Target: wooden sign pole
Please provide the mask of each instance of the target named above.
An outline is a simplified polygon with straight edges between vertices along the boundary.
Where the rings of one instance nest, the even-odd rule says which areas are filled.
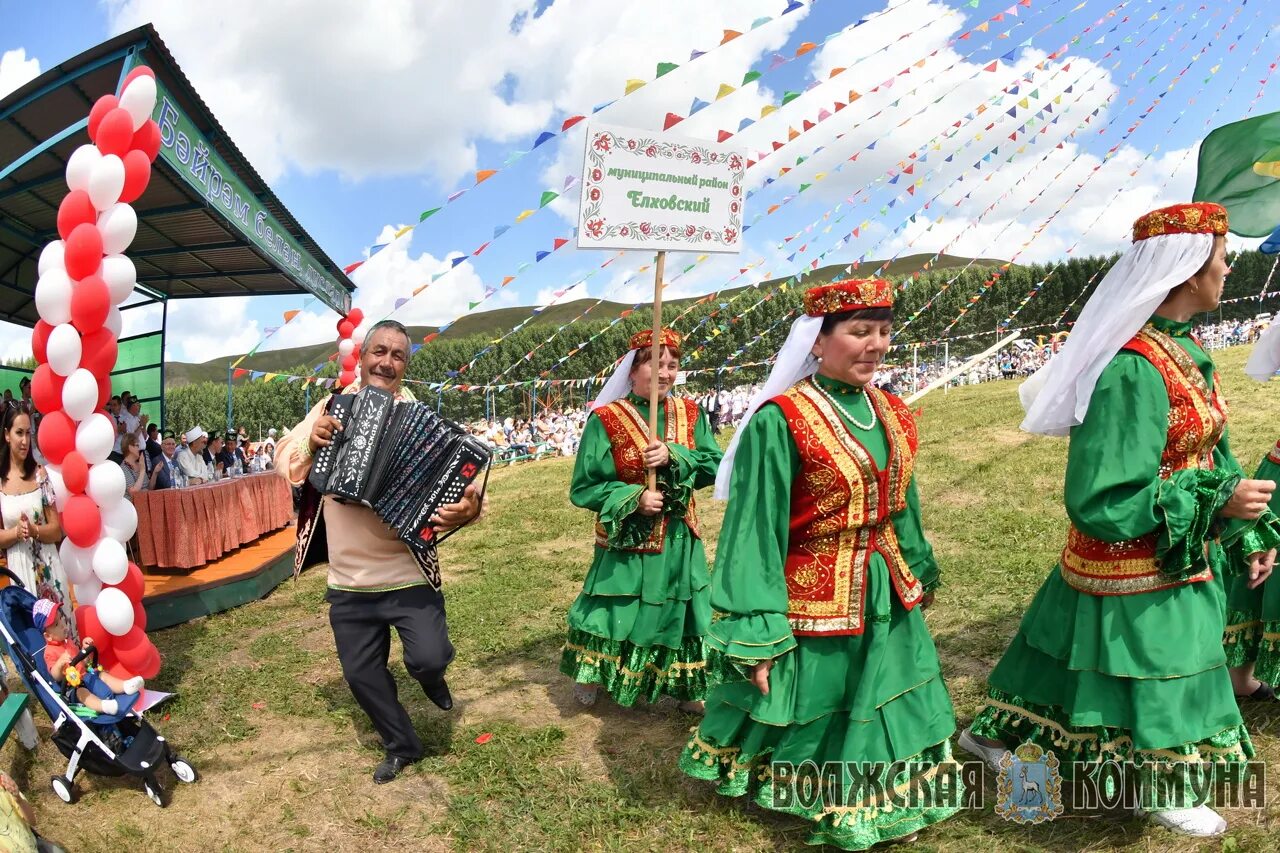
[[[656,264],[653,309],[653,337],[650,361],[651,372],[649,400],[650,404],[649,419],[649,433],[652,440],[658,438],[659,386],[659,368],[662,346],[662,298],[664,283],[665,251],[658,251],[656,257]],[[656,492],[656,469],[650,468],[648,472],[648,489]]]

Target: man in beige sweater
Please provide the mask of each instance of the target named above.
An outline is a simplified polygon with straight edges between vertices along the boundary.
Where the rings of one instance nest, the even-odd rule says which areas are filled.
[[[423,745],[397,695],[396,683],[388,668],[391,630],[394,626],[403,646],[405,667],[435,704],[447,712],[453,705],[444,674],[455,653],[448,636],[437,556],[433,548],[420,558],[370,508],[321,496],[306,482],[316,450],[330,444],[342,425],[325,413],[327,400],[317,403],[304,420],[279,440],[275,452],[274,466],[293,486],[302,487],[295,570],[327,562],[330,621],[343,674],[354,696],[381,736],[386,755],[373,774],[375,783],[391,782],[406,766],[422,757]],[[404,327],[393,320],[376,323],[366,336],[360,358],[362,382],[394,394],[398,400],[412,398],[401,386],[410,351],[410,339]],[[438,532],[464,525],[478,516],[482,505],[475,485],[468,487],[459,503],[442,507],[432,520]]]

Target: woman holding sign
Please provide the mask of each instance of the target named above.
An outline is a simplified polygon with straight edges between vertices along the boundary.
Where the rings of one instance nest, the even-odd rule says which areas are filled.
[[[709,576],[692,493],[713,483],[722,454],[705,419],[695,402],[671,396],[679,366],[681,339],[677,333],[663,328],[659,360],[652,359],[653,333],[647,330],[631,338],[630,349],[600,395],[584,429],[570,489],[570,501],[597,514],[595,554],[581,593],[568,613],[569,632],[562,654],[561,671],[576,681],[575,695],[584,705],[594,704],[601,685],[619,705],[630,706],[642,697],[652,702],[665,694],[685,703],[686,710],[698,710],[706,690],[704,637],[710,625]],[[649,384],[656,369],[661,406],[657,419],[657,440],[649,438]],[[645,484],[650,470],[656,471],[656,490]]]
[[[685,774],[719,783],[719,794],[750,797],[762,807],[812,820],[811,842],[857,851],[888,840],[905,839],[958,811],[962,788],[949,770],[955,716],[923,612],[939,583],[939,571],[922,526],[913,473],[917,444],[915,419],[902,400],[869,384],[890,345],[894,285],[882,280],[850,280],[811,289],[804,296],[806,315],[795,322],[768,381],[752,401],[720,469],[715,495],[729,500],[719,542],[711,598],[716,617],[708,636],[709,665],[719,683],[708,698],[705,718],[680,757]]]

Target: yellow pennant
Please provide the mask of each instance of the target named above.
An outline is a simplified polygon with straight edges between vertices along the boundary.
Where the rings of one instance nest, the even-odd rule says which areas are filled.
[[[645,85],[645,81],[638,79],[630,79],[626,81],[625,88],[625,94],[629,95]]]
[[[534,214],[535,210],[525,210],[516,217],[515,222],[517,223],[521,222]]]
[[[726,83],[722,83],[719,88],[718,92],[716,96],[716,100],[719,100],[736,91],[736,88]]]

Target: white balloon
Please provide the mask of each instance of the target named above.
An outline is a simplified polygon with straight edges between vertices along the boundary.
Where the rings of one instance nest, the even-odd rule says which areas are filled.
[[[69,580],[74,584],[84,584],[93,577],[90,561],[90,552],[75,545],[68,539],[64,539],[59,548],[60,561]]]
[[[38,312],[43,320],[51,325],[57,325],[70,322],[70,308],[72,292],[72,283],[64,268],[58,267],[49,270],[39,278],[36,289],[35,299]]]
[[[99,389],[97,381],[91,371],[81,368],[74,371],[65,381],[62,393],[62,403],[67,415],[75,421],[82,421],[92,413],[96,407]]]
[[[141,75],[130,82],[121,94],[119,101],[119,106],[127,111],[132,119],[133,128],[135,132],[150,118],[155,106],[157,95],[157,88],[155,79],[145,75]]]
[[[101,462],[90,467],[86,492],[102,510],[113,508],[123,499],[126,488],[126,483],[122,467],[114,462]]]
[[[38,276],[42,277],[51,269],[65,270],[64,260],[65,252],[65,243],[61,240],[54,240],[47,244],[42,251],[38,261]]]
[[[121,254],[112,254],[104,258],[101,265],[100,275],[108,286],[113,304],[118,306],[130,297],[136,284],[137,274],[135,265],[129,258]]]
[[[97,163],[102,159],[102,155],[96,145],[90,143],[79,146],[72,154],[68,160],[66,168],[66,179],[69,189],[88,191],[93,170]]]
[[[128,541],[135,534],[137,527],[137,515],[133,503],[128,500],[121,500],[113,507],[101,511],[102,524],[105,535],[122,542]]]
[[[64,481],[60,472],[60,467],[50,464],[45,466],[46,473],[53,489],[55,502],[56,507],[61,511],[65,502],[66,494],[66,490]]]
[[[348,338],[339,341],[338,348],[340,356],[344,358],[352,353],[355,345],[354,341]]]
[[[97,225],[102,237],[104,254],[111,255],[123,253],[134,239],[137,228],[137,215],[128,203],[113,203],[98,216]]]
[[[76,448],[89,464],[93,465],[104,462],[113,450],[116,432],[110,419],[102,412],[93,412],[80,422],[77,428],[75,442]]]
[[[95,606],[98,618],[104,629],[114,636],[121,636],[129,632],[134,622],[134,613],[132,603],[124,592],[114,587],[106,587],[101,590],[96,599]]]
[[[80,606],[94,605],[103,588],[102,584],[90,570],[85,581],[73,584],[73,592],[76,603]]]
[[[102,538],[93,548],[92,560],[91,564],[94,573],[103,584],[117,584],[125,578],[128,568],[128,559],[124,546],[117,540],[110,538]]]
[[[123,161],[117,155],[103,155],[99,161],[95,163],[90,174],[87,191],[94,206],[99,212],[107,210],[118,202],[124,186],[125,172]]]
[[[78,331],[69,323],[60,323],[53,328],[47,341],[46,350],[49,366],[57,374],[64,377],[70,376],[79,366],[82,354],[82,342]]]
[[[104,326],[110,330],[113,336],[119,339],[122,329],[122,315],[118,307],[112,307],[109,311]]]

